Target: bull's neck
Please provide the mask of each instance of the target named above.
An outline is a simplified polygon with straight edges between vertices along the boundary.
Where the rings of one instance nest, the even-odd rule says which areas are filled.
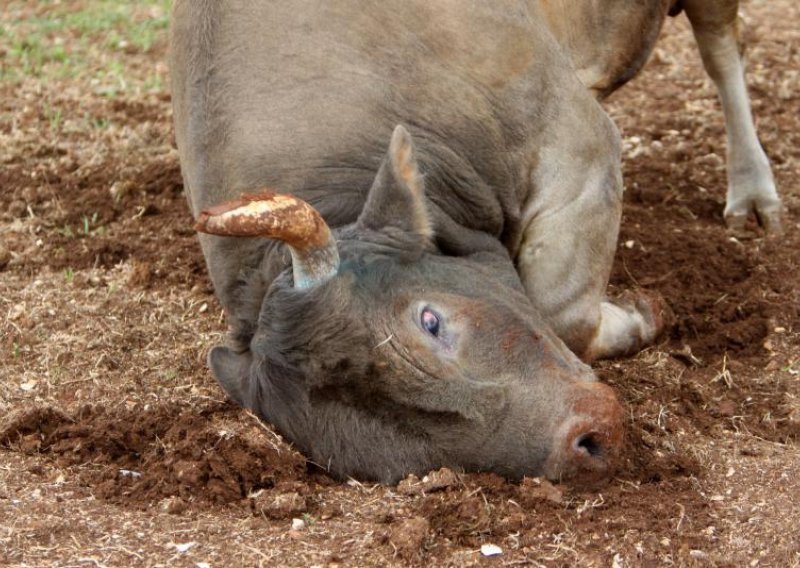
[[[479,152],[473,153],[471,160],[447,145],[423,139],[419,144],[426,195],[434,221],[437,245],[443,253],[459,256],[476,252],[510,247],[514,241],[519,223],[519,205],[512,189],[515,185],[507,165],[498,156],[503,156],[501,152],[482,160]]]

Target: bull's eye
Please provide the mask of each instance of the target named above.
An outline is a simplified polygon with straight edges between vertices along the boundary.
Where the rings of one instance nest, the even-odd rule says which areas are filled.
[[[422,310],[420,318],[421,324],[424,329],[434,337],[438,337],[440,330],[440,315],[431,309],[426,307]]]

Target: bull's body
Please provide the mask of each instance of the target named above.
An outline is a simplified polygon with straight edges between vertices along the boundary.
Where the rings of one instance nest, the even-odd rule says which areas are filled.
[[[621,345],[613,338],[597,339],[605,288],[613,256],[620,213],[619,136],[610,120],[583,87],[539,18],[535,8],[512,2],[464,8],[462,1],[408,2],[398,6],[381,3],[258,3],[245,7],[200,2],[177,6],[173,57],[192,65],[173,64],[177,138],[193,212],[263,185],[307,199],[334,228],[352,223],[359,214],[395,123],[407,124],[419,148],[429,201],[434,210],[437,243],[444,253],[460,255],[484,248],[507,254],[519,264],[522,280],[532,300],[573,350],[588,357],[624,352],[653,337],[639,318],[609,334],[634,338]],[[286,266],[287,257],[262,251],[271,244],[211,238],[201,240],[218,295],[231,317],[236,337],[247,343],[257,314],[253,308],[275,275]],[[180,29],[181,25],[205,31],[203,35]],[[257,296],[245,302],[240,295]]]
[[[334,231],[339,250],[325,253],[337,262],[312,273],[327,275],[298,284],[298,249],[292,247],[295,291],[287,272],[292,263],[285,247],[275,241],[202,235],[201,242],[217,294],[232,324],[231,348],[216,348],[209,360],[216,376],[233,398],[275,424],[295,443],[337,474],[389,479],[442,464],[475,469],[490,468],[511,475],[604,471],[619,442],[619,406],[560,341],[585,359],[629,352],[652,340],[660,330],[659,305],[642,294],[616,303],[604,298],[621,214],[620,136],[555,39],[537,2],[466,3],[459,1],[228,2],[181,0],[175,3],[171,52],[176,133],[186,187],[194,214],[265,185],[313,204]]]

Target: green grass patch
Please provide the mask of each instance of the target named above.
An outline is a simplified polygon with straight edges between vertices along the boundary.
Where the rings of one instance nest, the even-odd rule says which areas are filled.
[[[27,77],[44,79],[55,78],[88,78],[100,93],[112,96],[127,91],[134,82],[125,79],[130,72],[125,65],[125,56],[130,53],[147,52],[160,42],[166,42],[171,0],[143,0],[136,2],[113,0],[89,0],[81,2],[26,2],[13,0],[7,3],[0,15],[0,50],[5,52],[0,65],[0,81],[18,82]],[[163,80],[148,77],[146,89],[163,87]]]

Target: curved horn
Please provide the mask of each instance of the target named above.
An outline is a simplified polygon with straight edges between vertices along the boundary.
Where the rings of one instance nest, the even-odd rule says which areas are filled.
[[[194,227],[199,232],[215,235],[249,237],[259,236],[277,239],[287,244],[292,255],[293,271],[295,287],[302,288],[311,287],[333,276],[338,271],[339,259],[337,246],[328,226],[317,211],[306,202],[291,195],[263,191],[257,194],[243,195],[238,199],[227,201],[204,210],[200,213]]]

